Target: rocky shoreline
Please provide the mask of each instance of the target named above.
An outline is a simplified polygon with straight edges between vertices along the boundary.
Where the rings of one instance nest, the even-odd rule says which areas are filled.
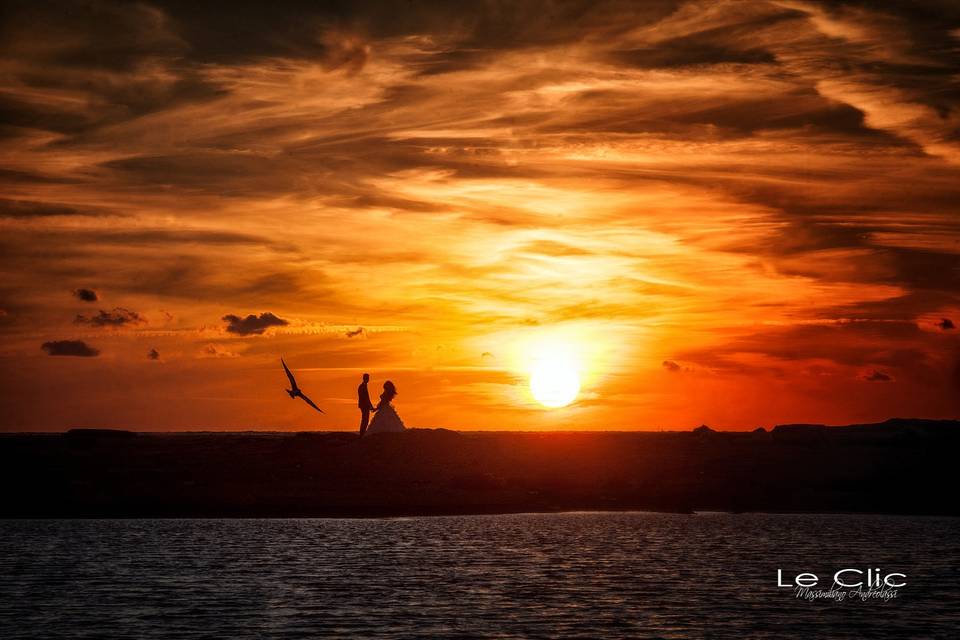
[[[718,432],[702,426],[691,432],[457,432],[441,429],[420,429],[362,438],[350,433],[140,433],[111,430],[73,430],[64,434],[9,434],[0,436],[0,517],[362,517],[586,510],[845,512],[959,515],[954,466],[960,452],[960,422],[899,419],[877,424],[828,427],[821,425],[784,425],[768,431]]]

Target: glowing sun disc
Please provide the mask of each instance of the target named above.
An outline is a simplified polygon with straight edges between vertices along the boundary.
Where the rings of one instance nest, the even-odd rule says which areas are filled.
[[[580,381],[576,369],[568,363],[552,361],[544,361],[539,363],[534,367],[530,380],[530,388],[535,399],[543,405],[550,408],[559,408],[569,404],[575,400],[580,390]]]

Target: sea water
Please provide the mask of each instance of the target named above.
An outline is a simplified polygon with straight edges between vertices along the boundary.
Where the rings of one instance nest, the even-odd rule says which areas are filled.
[[[370,519],[0,520],[0,638],[359,638],[363,637],[804,638],[956,638],[960,634],[960,518],[853,515],[566,513]],[[842,570],[841,582],[852,586],[860,576],[895,574],[896,589],[837,587],[832,576]],[[801,573],[816,576],[817,584],[808,588],[793,583]]]

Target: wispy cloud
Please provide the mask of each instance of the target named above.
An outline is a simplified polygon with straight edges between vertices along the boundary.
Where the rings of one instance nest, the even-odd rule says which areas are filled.
[[[865,374],[862,379],[869,382],[890,382],[894,379],[888,374],[878,370],[872,370],[869,374]]]
[[[117,328],[142,324],[147,322],[145,318],[137,312],[121,307],[117,307],[110,311],[99,310],[97,314],[88,316],[83,314],[77,314],[74,320],[74,324],[85,324],[98,327],[110,327]]]

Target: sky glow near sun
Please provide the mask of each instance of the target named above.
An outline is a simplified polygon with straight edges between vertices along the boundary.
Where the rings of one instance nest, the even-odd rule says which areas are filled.
[[[575,401],[580,390],[580,365],[559,345],[534,360],[531,368],[530,385],[533,396],[540,403],[548,408],[558,408],[566,406]]]
[[[398,384],[398,409],[410,425],[476,429],[687,428],[701,423],[741,429],[786,422],[863,422],[895,416],[957,417],[960,405],[960,278],[959,7],[953,2],[916,3],[721,2],[470,3],[356,3],[329,13],[311,2],[296,10],[234,6],[228,24],[212,5],[100,3],[68,12],[25,2],[9,11],[0,41],[0,98],[7,121],[0,129],[0,397],[6,430],[109,426],[149,429],[353,429],[356,421],[354,392],[361,372]],[[284,396],[281,354],[326,415],[320,419]],[[97,292],[92,303],[74,293],[84,288]]]

